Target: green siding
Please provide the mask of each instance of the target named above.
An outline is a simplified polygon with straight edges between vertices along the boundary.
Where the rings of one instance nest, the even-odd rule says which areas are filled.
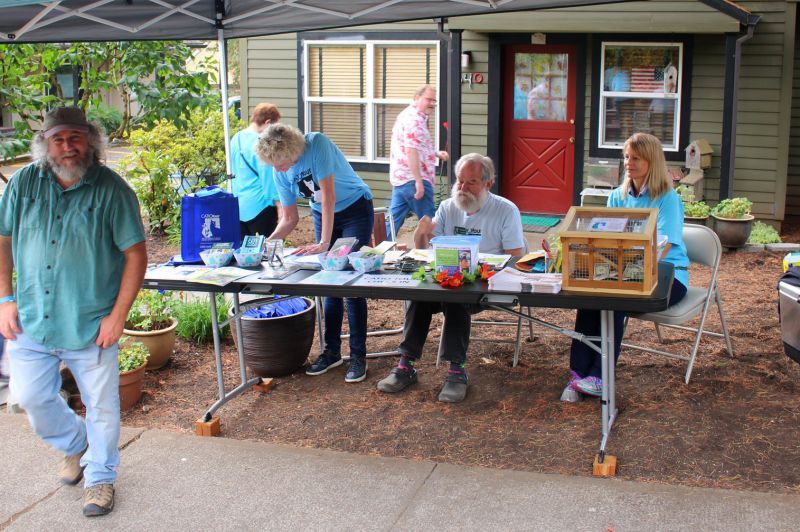
[[[745,2],[737,2],[762,17],[753,38],[742,45],[734,190],[734,195],[746,195],[754,201],[754,213],[761,218],[783,219],[785,198],[788,213],[800,214],[800,89],[791,87],[800,85],[800,61],[797,57],[794,30],[795,5],[784,1]],[[694,34],[694,54],[686,60],[692,62],[691,97],[691,119],[689,139],[705,138],[713,147],[712,167],[706,170],[706,197],[713,203],[718,199],[725,63],[725,32],[738,32],[738,22],[695,0],[666,1],[631,2],[535,12],[451,18],[449,28],[463,28],[462,49],[472,52],[472,62],[465,72],[488,72],[488,34],[494,32],[574,32],[590,34],[600,27],[621,41],[625,32],[664,32],[665,41],[673,34]],[[281,36],[247,39],[243,55],[243,94],[250,109],[261,100],[278,104],[288,122],[297,122],[297,43],[295,34]],[[462,135],[461,152],[486,152],[487,143],[488,79],[482,85],[461,83],[462,97],[461,113]],[[585,152],[576,157],[588,158],[592,109],[592,63],[587,61],[586,70],[584,140]],[[363,173],[381,204],[390,189],[385,173]],[[362,28],[366,30],[435,30],[433,22]],[[592,58],[592,49],[585,49],[586,58]]]

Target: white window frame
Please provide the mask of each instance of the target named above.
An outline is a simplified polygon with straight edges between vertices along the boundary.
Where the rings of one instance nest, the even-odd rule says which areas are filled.
[[[403,99],[389,98],[384,99],[375,97],[374,92],[374,72],[375,48],[379,46],[433,46],[437,60],[437,66],[434,80],[430,83],[436,90],[438,96],[440,84],[439,74],[441,67],[440,60],[440,42],[435,40],[306,40],[303,44],[303,85],[304,131],[310,131],[311,123],[311,104],[320,102],[325,103],[365,104],[366,111],[365,118],[366,130],[365,135],[366,141],[366,154],[363,158],[345,154],[348,161],[370,163],[389,163],[389,157],[376,157],[377,145],[377,129],[375,108],[377,104],[385,104],[408,105],[413,99],[413,95]],[[309,96],[308,80],[310,79],[308,55],[308,49],[312,46],[364,46],[366,51],[366,96],[362,98],[328,97],[315,97]],[[434,146],[439,146],[439,127],[434,127]],[[440,109],[437,103],[433,119],[435,124],[439,124]]]
[[[662,145],[665,152],[678,152],[680,144],[682,93],[684,66],[684,44],[680,42],[641,42],[619,41],[602,41],[600,56],[600,64],[598,112],[599,116],[597,136],[599,149],[621,149],[621,145],[605,143],[605,126],[606,118],[605,111],[606,107],[605,103],[607,98],[621,97],[628,98],[651,99],[651,100],[662,99],[674,100],[676,108],[673,129],[673,144],[664,144],[662,139]],[[670,47],[677,48],[679,58],[677,87],[675,93],[634,92],[605,91],[605,73],[608,68],[605,63],[606,47],[650,48],[663,47]]]

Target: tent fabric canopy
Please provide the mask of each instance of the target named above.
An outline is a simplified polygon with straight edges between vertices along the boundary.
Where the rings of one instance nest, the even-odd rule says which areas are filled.
[[[622,0],[338,0],[66,0],[58,1],[0,0],[0,42],[53,42],[190,39],[211,40],[219,38],[218,30],[223,30],[226,38],[236,38],[392,22],[408,20],[609,3]],[[218,18],[217,11],[225,8]]]

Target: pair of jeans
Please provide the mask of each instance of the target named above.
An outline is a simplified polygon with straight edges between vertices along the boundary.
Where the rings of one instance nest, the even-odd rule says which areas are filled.
[[[595,351],[585,344],[576,340],[572,340],[570,355],[570,368],[582,378],[589,376],[602,378],[601,354]],[[600,311],[594,310],[577,310],[575,331],[584,335],[598,337],[601,333],[601,322]],[[624,332],[624,324],[626,313],[622,312],[614,312],[614,338],[615,342],[614,349],[615,365],[618,360]],[[669,306],[676,304],[686,295],[687,289],[679,280],[673,280],[669,302]]]
[[[367,318],[367,303],[365,298],[334,298],[326,297],[323,302],[325,326],[324,338],[325,344],[325,349],[337,354],[341,353],[341,335],[344,307],[344,301],[346,301],[350,335],[349,340],[350,354],[351,358],[364,360],[366,356]],[[339,238],[346,237],[356,237],[358,240],[353,249],[355,251],[370,243],[374,221],[373,201],[362,197],[346,208],[334,214],[333,227],[331,238],[331,245]],[[315,234],[318,242],[321,238],[321,213],[312,210]]]
[[[424,194],[422,198],[418,200],[414,198],[415,190],[415,182],[411,181],[402,185],[393,187],[392,192],[390,208],[395,228],[395,233],[393,238],[390,225],[387,220],[386,229],[386,233],[390,240],[396,240],[396,236],[403,224],[406,218],[411,210],[419,219],[426,215],[432,219],[435,213],[434,193],[433,186],[430,182],[423,180],[424,188]]]
[[[8,341],[7,347],[12,377],[10,384],[11,395],[26,412],[36,434],[50,446],[67,455],[78,454],[89,446],[81,461],[84,467],[85,487],[106,483],[115,483],[120,457],[118,447],[120,423],[118,344],[105,349],[93,344],[79,350],[54,349],[39,344],[24,334],[18,334],[16,340]],[[60,362],[65,363],[75,377],[86,411],[86,421],[71,410],[59,392],[62,384]]]
[[[471,315],[482,311],[481,306],[455,303],[423,302],[411,301],[407,307],[404,324],[403,339],[398,349],[400,353],[412,359],[416,360],[420,358],[430,327],[432,315],[441,312],[444,316],[444,323],[442,332],[443,342],[443,359],[456,364],[465,364],[471,327]]]

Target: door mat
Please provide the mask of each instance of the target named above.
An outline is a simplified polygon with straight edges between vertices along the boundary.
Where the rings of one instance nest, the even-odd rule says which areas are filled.
[[[523,226],[523,230],[526,232],[531,232],[544,233],[550,228],[558,224],[562,219],[558,217],[550,217],[526,215],[522,215],[521,219]]]

